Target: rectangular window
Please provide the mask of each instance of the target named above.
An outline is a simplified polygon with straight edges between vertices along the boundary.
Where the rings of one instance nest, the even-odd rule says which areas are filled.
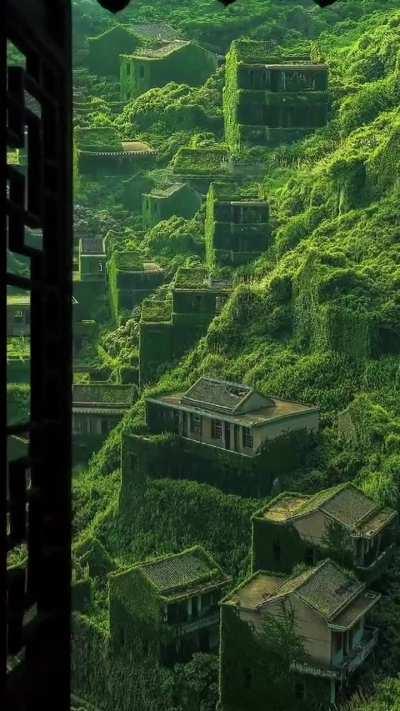
[[[218,420],[212,420],[211,423],[211,435],[213,439],[220,440],[222,439],[222,433],[223,431],[222,422]]]
[[[305,687],[304,682],[297,682],[295,685],[295,698],[298,700],[304,700],[305,696]]]
[[[250,429],[248,428],[242,428],[242,435],[243,447],[249,449],[253,449],[254,440],[253,439],[253,435]]]
[[[198,415],[191,414],[190,417],[190,429],[192,434],[200,434],[201,430],[201,417]]]
[[[103,272],[103,263],[101,262],[98,263],[99,268],[99,272]]]
[[[333,635],[333,644],[334,654],[336,654],[340,652],[343,648],[343,634],[340,632],[335,632]]]

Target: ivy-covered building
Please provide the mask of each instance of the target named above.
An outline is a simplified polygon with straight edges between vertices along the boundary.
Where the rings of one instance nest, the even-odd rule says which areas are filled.
[[[151,656],[166,665],[179,661],[187,661],[196,651],[207,652],[215,650],[219,644],[219,614],[218,605],[230,580],[208,553],[198,545],[177,554],[165,555],[149,561],[137,563],[132,568],[109,575],[109,605],[111,641],[115,651],[122,653],[130,652],[139,655]]]
[[[377,645],[378,630],[368,624],[368,615],[380,598],[380,594],[371,591],[352,574],[342,569],[333,561],[325,559],[316,566],[291,575],[260,571],[256,572],[221,601],[220,711],[242,711],[265,708],[265,699],[269,699],[270,708],[274,708],[272,694],[280,692],[271,684],[270,657],[263,639],[263,632],[270,621],[287,621],[292,627],[294,635],[302,643],[304,659],[293,659],[285,686],[289,707],[304,711],[325,708],[334,708],[342,693],[351,685],[354,672],[361,667]]]
[[[305,430],[316,433],[319,427],[319,407],[262,395],[249,386],[208,377],[200,377],[185,393],[174,393],[146,399],[146,419],[149,430],[154,434],[169,431],[204,445],[232,451],[245,457],[256,457],[265,443],[288,433],[298,430]]]
[[[171,41],[177,38],[178,34],[171,26],[163,23],[143,23],[134,25],[122,24],[117,24],[108,29],[98,36],[88,38],[88,56],[87,60],[90,71],[94,74],[119,78],[119,70],[120,64],[119,57],[120,53],[128,53],[136,51],[140,47],[150,43],[165,41]]]
[[[174,183],[168,186],[163,186],[155,187],[149,192],[143,194],[142,212],[144,224],[148,227],[153,226],[162,220],[166,220],[175,215],[184,218],[191,218],[197,212],[201,205],[201,196],[186,183]]]
[[[218,281],[209,277],[207,270],[202,267],[188,268],[180,267],[177,271],[174,282],[171,301],[161,302],[150,301],[143,304],[141,314],[139,342],[139,381],[141,387],[155,379],[160,368],[182,356],[204,335],[212,319],[221,311],[231,292],[231,284],[225,281]]]
[[[269,243],[271,232],[269,221],[269,206],[266,200],[256,194],[244,197],[233,190],[229,185],[218,183],[212,183],[207,196],[206,207],[205,237],[207,260],[210,266],[236,266],[244,264],[256,259],[264,253]]]
[[[121,448],[121,474],[120,511],[128,514],[132,500],[132,491],[145,491],[149,479],[165,477],[179,479],[191,479],[210,484],[226,492],[249,497],[260,497],[270,495],[274,481],[301,465],[316,440],[319,426],[319,411],[317,407],[262,396],[249,386],[203,377],[184,393],[174,393],[146,399],[146,412],[147,432],[141,435],[123,434]]]
[[[80,175],[95,178],[103,178],[117,176],[130,176],[142,168],[152,166],[157,152],[147,143],[142,141],[122,141],[113,127],[78,127],[74,131],[76,172]]]
[[[108,282],[111,310],[116,323],[120,323],[121,319],[130,317],[132,311],[143,299],[151,294],[164,280],[164,273],[157,263],[149,262],[144,262],[136,252],[125,252],[114,251],[109,262]]]
[[[169,42],[161,42],[156,46],[143,47],[133,53],[120,53],[120,75],[121,99],[127,101],[134,98],[155,87],[161,87],[170,82],[192,86],[201,86],[215,70],[217,65],[216,56],[211,52],[203,48],[195,42],[188,40],[176,40]]]
[[[234,177],[232,161],[228,148],[223,145],[214,145],[210,146],[182,146],[176,153],[171,163],[172,171],[177,180],[184,182],[188,182],[194,189],[203,195],[207,194],[210,184],[214,181],[228,181]],[[238,179],[235,174],[235,181]]]
[[[106,256],[104,240],[100,238],[84,238],[79,240],[79,250],[78,254],[79,266],[79,272],[81,281],[106,281]]]
[[[109,433],[119,422],[132,404],[136,390],[130,385],[118,385],[105,382],[86,385],[73,384],[72,403],[72,429],[74,440],[74,458],[78,461],[86,461],[103,443]]]
[[[327,123],[328,113],[328,66],[314,63],[307,57],[277,55],[271,56],[268,43],[261,41],[235,40],[232,44],[226,60],[225,84],[223,96],[226,141],[235,152],[245,146],[275,146],[297,140]]]
[[[289,572],[299,563],[312,565],[328,555],[348,567],[353,567],[359,576],[370,581],[380,575],[390,559],[394,548],[398,527],[398,515],[396,511],[376,503],[350,481],[311,495],[283,492],[252,516],[252,567],[254,571],[262,569]]]

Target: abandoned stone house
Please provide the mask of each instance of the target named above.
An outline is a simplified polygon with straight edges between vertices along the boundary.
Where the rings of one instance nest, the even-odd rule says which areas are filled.
[[[207,260],[210,266],[236,266],[247,263],[261,256],[265,251],[269,243],[271,232],[269,221],[269,207],[267,201],[256,194],[244,197],[234,191],[231,186],[220,183],[212,183],[207,196],[206,206],[205,237]]]
[[[252,570],[269,570],[289,572],[299,563],[313,564],[328,555],[349,567],[353,567],[358,576],[370,582],[380,575],[391,558],[398,529],[398,515],[395,510],[378,505],[351,482],[347,482],[322,491],[314,495],[286,492],[280,494],[252,516]]]
[[[143,194],[142,211],[144,225],[150,228],[162,220],[166,220],[175,215],[184,218],[191,218],[197,212],[201,205],[201,196],[187,184],[183,183],[173,183],[172,185],[155,187],[149,192]]]
[[[161,87],[170,82],[192,86],[201,86],[215,70],[217,65],[216,56],[211,52],[203,48],[195,42],[187,40],[174,40],[170,42],[161,42],[156,46],[150,46],[139,48],[136,52],[128,54],[120,53],[120,77],[121,99],[127,101],[140,95],[154,87]]]
[[[120,65],[119,54],[133,52],[140,47],[152,42],[171,41],[178,37],[177,31],[167,24],[161,23],[143,23],[130,25],[126,24],[116,24],[98,36],[88,38],[88,54],[87,61],[90,71],[96,75],[104,75],[119,78]]]
[[[79,240],[79,250],[78,254],[79,266],[79,272],[81,281],[91,280],[106,281],[106,254],[105,250],[104,239],[98,238],[84,238]]]
[[[183,356],[206,331],[213,318],[221,311],[231,292],[231,284],[226,281],[211,279],[206,268],[200,267],[187,268],[181,267],[177,270],[172,291],[172,301],[168,303],[161,303],[157,312],[154,301],[142,305],[139,335],[139,382],[141,387],[155,379],[159,370],[163,365]]]
[[[130,317],[133,309],[146,297],[164,282],[164,272],[159,265],[153,262],[143,262],[142,258],[135,252],[125,252],[114,251],[109,261],[108,267],[108,285],[111,310],[116,323],[119,324],[121,319]]]
[[[75,165],[77,174],[91,177],[104,178],[118,176],[130,176],[141,168],[152,166],[157,152],[147,143],[142,141],[122,141],[113,127],[79,127],[74,130],[75,148]]]
[[[232,451],[245,457],[256,457],[265,443],[290,432],[305,430],[309,432],[317,432],[319,427],[319,408],[274,397],[265,397],[249,386],[208,377],[202,377],[184,393],[178,393],[146,399],[146,413],[148,429],[154,433],[170,431],[208,447],[213,447]]]
[[[328,111],[328,67],[323,64],[312,63],[309,58],[276,56],[272,57],[265,42],[242,40],[235,40],[227,56],[226,69],[226,79],[223,96],[226,140],[233,150],[237,150],[246,145],[274,146],[296,140],[327,123]]]
[[[179,148],[171,162],[172,171],[177,180],[181,182],[187,182],[198,192],[202,195],[206,196],[210,186],[213,181],[221,181],[228,182],[232,179],[238,182],[238,176],[233,174],[233,167],[230,153],[227,147],[218,144],[209,146],[183,146]]]
[[[291,575],[257,571],[221,601],[221,633],[220,710],[239,711],[252,708],[262,697],[269,698],[268,655],[262,641],[262,632],[269,620],[292,620],[294,633],[301,642],[305,653],[305,659],[295,659],[291,665],[291,673],[287,681],[292,695],[291,706],[305,711],[334,707],[342,692],[351,685],[352,676],[371,654],[377,644],[378,630],[369,625],[368,615],[380,598],[380,594],[368,590],[364,583],[329,559],[325,559],[315,566]]]
[[[131,385],[118,385],[105,382],[103,383],[93,383],[89,385],[73,384],[72,405],[72,430],[74,438],[74,458],[79,461],[85,461],[102,444],[109,433],[119,422],[132,404],[135,390]]]
[[[109,605],[111,641],[115,651],[150,655],[166,666],[178,661],[188,661],[194,652],[212,652],[219,646],[219,612],[218,605],[230,580],[208,553],[198,545],[177,554],[165,555],[150,561],[138,563],[128,569],[109,575]]]

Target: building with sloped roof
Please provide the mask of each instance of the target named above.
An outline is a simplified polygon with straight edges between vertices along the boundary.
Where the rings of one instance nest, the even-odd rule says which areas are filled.
[[[304,495],[299,493],[283,492],[252,516],[252,570],[265,569],[290,572],[297,563],[312,564],[328,555],[354,568],[359,576],[371,581],[380,575],[391,559],[398,528],[398,515],[395,510],[379,505],[352,483],[347,482],[311,495]]]
[[[150,228],[162,220],[166,220],[173,216],[177,216],[185,218],[192,218],[201,206],[201,196],[186,183],[174,183],[170,185],[154,187],[150,192],[143,194],[142,211],[144,224]]]
[[[219,642],[219,617],[218,604],[230,580],[207,552],[198,545],[177,554],[161,556],[152,560],[138,563],[132,567],[109,576],[109,600],[111,640],[116,651],[150,654],[165,664],[188,660],[195,651],[207,652],[216,648]]]
[[[325,125],[328,117],[328,66],[310,61],[310,56],[285,56],[281,54],[272,55],[268,43],[262,41],[234,40],[226,59],[225,84],[223,98],[226,140],[233,150],[239,150],[244,146],[274,146],[300,139],[314,130]]]
[[[182,40],[176,39],[169,42],[161,42],[156,45],[143,47],[132,53],[120,53],[120,76],[121,98],[127,101],[134,98],[155,87],[161,87],[170,82],[192,86],[201,86],[215,70],[217,66],[217,58],[213,53],[190,40]]]
[[[74,439],[74,455],[77,461],[84,461],[101,446],[111,430],[117,425],[133,403],[136,390],[132,385],[119,385],[105,382],[88,384],[73,384],[72,403],[72,428]]]
[[[351,683],[352,675],[372,653],[377,643],[378,630],[368,625],[368,615],[380,598],[380,594],[371,591],[351,573],[342,569],[333,560],[325,559],[315,566],[291,575],[257,571],[221,601],[221,666],[220,683],[221,709],[232,711],[253,708],[257,699],[268,696],[268,656],[262,641],[262,633],[267,620],[292,621],[294,633],[303,646],[304,658],[293,662],[287,683],[292,690],[292,707],[302,710],[333,706],[339,698],[340,691]]]
[[[172,41],[178,37],[178,32],[169,25],[162,23],[139,23],[137,24],[116,24],[97,36],[88,38],[88,64],[90,71],[96,75],[119,77],[119,54],[133,52],[140,47],[151,43],[163,41]]]
[[[319,431],[319,407],[273,397],[265,397],[250,386],[209,377],[201,377],[184,393],[174,393],[146,400],[147,425],[153,433],[167,431],[171,431],[206,446],[229,450],[246,457],[256,457],[267,440],[275,439],[284,434],[298,430]]]

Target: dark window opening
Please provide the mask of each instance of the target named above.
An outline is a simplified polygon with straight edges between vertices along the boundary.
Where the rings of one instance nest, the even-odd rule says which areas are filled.
[[[218,420],[212,420],[211,423],[211,435],[213,439],[220,440],[222,439],[222,433],[223,431],[222,426],[222,422]]]
[[[297,682],[295,685],[295,698],[298,700],[304,700],[305,696],[305,686],[304,682]]]
[[[273,554],[274,560],[276,563],[280,563],[281,559],[281,545],[279,540],[275,540],[273,543]]]
[[[253,449],[254,442],[253,435],[250,429],[248,428],[243,428],[242,432],[243,438],[243,447],[247,449]]]
[[[191,414],[190,417],[190,429],[192,434],[200,434],[201,430],[201,417],[197,415]]]
[[[141,79],[144,78],[145,72],[144,67],[143,65],[139,65],[139,76]]]
[[[243,670],[244,684],[244,688],[248,690],[249,689],[251,688],[252,684],[252,672],[250,668],[246,668]]]
[[[307,547],[305,551],[304,557],[304,561],[306,565],[308,565],[312,566],[314,563],[314,549],[311,547]]]

